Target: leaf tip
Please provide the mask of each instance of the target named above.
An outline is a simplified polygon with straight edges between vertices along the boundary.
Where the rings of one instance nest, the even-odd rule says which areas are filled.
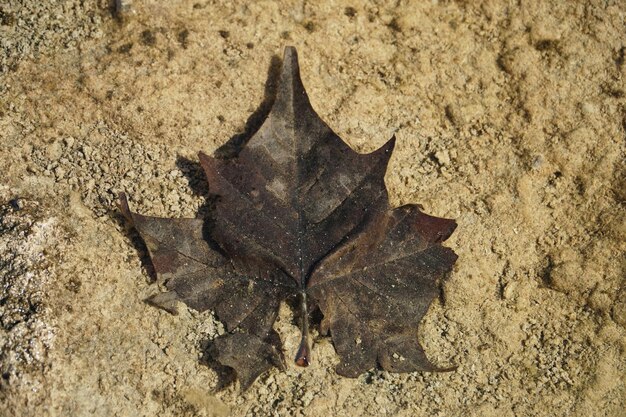
[[[153,295],[147,298],[145,302],[149,304],[162,309],[174,315],[178,315],[179,313],[177,303],[180,299],[177,293],[173,291],[168,291]]]
[[[132,214],[130,210],[127,197],[125,193],[121,191],[118,195],[118,200],[116,204],[118,208],[126,219],[132,222]]]
[[[395,134],[380,148],[384,150],[384,152],[389,153],[393,151],[395,147],[396,142],[396,138]]]
[[[202,151],[199,151],[198,154],[199,159],[201,163],[204,161],[205,161],[210,158],[207,154]]]
[[[209,180],[209,186],[211,177],[212,179],[212,174],[215,174],[217,168],[220,164],[220,158],[214,154],[214,156],[210,156],[205,153],[201,151],[198,154],[200,164],[203,169],[206,176],[207,180]]]
[[[435,371],[437,372],[444,373],[449,372],[453,372],[457,370],[459,366],[458,365],[455,365],[451,366],[443,368],[439,368]]]
[[[295,47],[291,46],[286,46],[284,52],[281,73],[281,84],[283,87],[289,86],[290,90],[296,81],[300,81],[300,73],[299,68],[298,55]],[[301,85],[301,82],[297,83]]]
[[[295,108],[300,108],[300,112],[305,110],[314,113],[310,105],[308,98],[301,79],[299,66],[298,55],[295,47],[291,46],[286,46],[284,52],[279,84],[273,110],[279,114],[284,113],[294,118]]]
[[[440,244],[448,239],[453,233],[456,229],[458,225],[454,219],[442,218],[431,216],[425,215],[423,216],[428,216],[428,222],[434,230],[435,241],[433,242]]]
[[[377,160],[384,161],[385,164],[387,164],[392,154],[395,147],[396,141],[396,137],[394,134],[390,139],[379,148],[366,155]]]
[[[293,46],[286,46],[284,50],[283,59],[283,69],[285,66],[294,67],[298,67],[298,56],[296,48]]]

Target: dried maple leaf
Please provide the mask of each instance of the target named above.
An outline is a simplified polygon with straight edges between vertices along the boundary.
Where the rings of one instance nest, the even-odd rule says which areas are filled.
[[[287,47],[285,52],[276,99],[266,120],[237,156],[227,159],[212,158],[200,152],[200,160],[208,179],[210,192],[220,196],[210,219],[167,219],[144,216],[130,211],[126,198],[122,194],[120,206],[147,244],[155,270],[169,291],[155,295],[152,302],[172,312],[178,300],[199,311],[211,309],[226,326],[228,332],[214,341],[212,354],[221,364],[234,368],[244,390],[267,368],[284,366],[278,337],[273,328],[280,302],[290,297],[298,297],[302,326],[302,340],[295,362],[305,367],[310,359],[309,312],[318,306],[324,316],[320,328],[323,335],[329,331],[341,361],[337,368],[338,374],[354,377],[378,365],[391,372],[442,371],[427,359],[417,339],[417,327],[437,293],[437,280],[451,269],[457,257],[452,250],[440,245],[456,228],[455,221],[425,215],[416,204],[393,208],[389,206],[384,176],[394,144],[394,138],[371,154],[358,154],[342,141],[314,112],[301,81],[295,48]]]

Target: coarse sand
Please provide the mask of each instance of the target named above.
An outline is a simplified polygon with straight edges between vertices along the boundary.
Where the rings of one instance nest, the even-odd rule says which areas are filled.
[[[626,5],[619,1],[456,1],[182,1],[132,0],[122,14],[114,13],[110,2],[10,0],[0,3],[0,416],[8,416],[556,416],[624,416],[626,408],[626,132]],[[330,338],[315,336],[312,366],[302,369],[289,362],[287,372],[269,371],[243,394],[227,370],[216,366],[205,351],[224,328],[210,312],[200,313],[184,308],[177,317],[147,304],[144,299],[157,292],[135,234],[129,231],[114,205],[117,193],[125,190],[137,212],[166,217],[193,217],[206,210],[207,186],[198,164],[197,151],[211,153],[235,135],[250,136],[269,109],[284,45],[297,46],[303,80],[316,111],[357,152],[371,152],[395,134],[398,142],[385,178],[393,205],[421,203],[428,214],[457,219],[458,229],[447,243],[460,258],[419,329],[419,337],[432,361],[441,366],[459,365],[455,372],[393,374],[374,369],[355,379],[340,378],[333,370],[338,361]],[[300,335],[288,306],[282,306],[276,326],[288,355],[295,351]]]

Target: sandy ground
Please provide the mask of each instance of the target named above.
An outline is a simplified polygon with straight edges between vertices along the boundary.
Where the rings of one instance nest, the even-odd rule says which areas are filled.
[[[187,416],[266,415],[339,416],[380,415],[419,416],[623,416],[626,408],[626,269],[625,252],[626,6],[619,2],[400,2],[362,1],[305,2],[157,1],[132,1],[133,11],[115,19],[107,1],[7,1],[0,6],[0,416]],[[226,370],[217,368],[203,352],[224,327],[210,314],[185,310],[176,317],[143,302],[157,290],[114,205],[116,192],[127,191],[137,212],[170,217],[193,216],[203,208],[207,190],[195,156],[200,149],[210,153],[236,134],[250,134],[267,110],[276,81],[275,72],[284,45],[295,45],[300,53],[303,79],[316,110],[356,151],[373,151],[395,133],[399,141],[385,178],[394,204],[420,202],[430,214],[455,218],[460,225],[449,243],[461,258],[418,332],[430,358],[442,366],[458,364],[457,372],[394,374],[373,370],[354,380],[337,376],[332,369],[337,360],[330,339],[317,337],[312,367],[268,372],[242,395]],[[286,305],[276,325],[288,355],[296,349],[299,332]]]

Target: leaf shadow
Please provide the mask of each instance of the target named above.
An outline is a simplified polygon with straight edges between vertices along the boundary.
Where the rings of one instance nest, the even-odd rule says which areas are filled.
[[[230,159],[236,157],[243,148],[262,125],[268,116],[275,101],[280,75],[282,61],[279,56],[275,55],[271,59],[267,72],[267,77],[264,90],[264,98],[257,108],[248,118],[245,124],[243,132],[234,135],[229,140],[214,151],[213,157],[221,159]],[[204,202],[199,208],[195,218],[205,219],[205,237],[214,249],[220,250],[210,238],[211,234],[212,215],[219,197],[210,193],[207,178],[199,162],[180,156],[176,159],[176,165],[188,182],[193,194],[204,197]],[[214,390],[219,391],[235,383],[237,378],[236,373],[232,368],[222,365],[214,359],[212,352],[213,340],[206,339],[201,341],[202,355],[199,362],[214,371],[218,378],[218,383]],[[142,254],[142,263],[144,259],[152,265],[146,249]],[[144,242],[139,239],[141,244]]]
[[[236,157],[240,151],[261,126],[269,114],[274,103],[278,86],[282,61],[278,55],[274,55],[271,59],[267,72],[267,78],[264,91],[264,99],[247,120],[243,132],[234,135],[214,152],[214,157],[224,159]],[[210,194],[207,180],[204,172],[199,162],[180,156],[176,159],[176,165],[181,171],[187,180],[189,186],[194,194],[205,197],[204,202],[199,208],[196,217],[207,219],[207,239],[210,234],[211,216],[218,198],[215,194]],[[127,235],[139,255],[142,266],[152,283],[157,282],[157,276],[145,243],[137,231],[133,228],[127,227],[128,223],[118,209],[110,215],[116,223],[127,230]]]
[[[135,229],[136,228],[130,226],[127,219],[122,214],[119,210],[111,212],[110,216],[114,222],[115,222],[125,231],[126,235],[130,240],[132,245],[137,252],[142,267],[148,277],[148,282],[154,284],[157,280],[157,274],[149,254],[148,249],[143,239]]]
[[[276,54],[271,58],[267,73],[267,78],[264,90],[264,99],[253,113],[250,115],[245,124],[244,131],[233,136],[225,143],[214,152],[214,157],[221,159],[228,159],[236,157],[241,150],[261,126],[269,114],[274,103],[276,96],[280,75],[282,61]]]
[[[196,218],[210,219],[216,203],[217,201],[217,196],[210,193],[206,177],[201,165],[196,161],[181,156],[177,156],[176,165],[186,179],[193,194],[204,198],[202,205],[197,209]]]
[[[214,357],[212,350],[213,342],[207,339],[206,339],[201,342],[201,350],[202,354],[199,360],[200,364],[208,367],[216,373],[218,380],[217,384],[213,389],[214,392],[218,392],[235,383],[237,376],[233,368],[220,364]]]
[[[237,156],[242,149],[261,126],[269,114],[274,103],[277,91],[282,61],[276,54],[271,59],[267,72],[267,78],[264,90],[264,99],[253,113],[250,115],[245,124],[243,132],[235,134],[229,140],[214,151],[213,157],[220,159],[231,159]],[[198,210],[196,217],[199,218],[209,219],[217,201],[217,196],[210,193],[207,179],[203,170],[199,162],[180,156],[176,159],[176,165],[186,178],[189,186],[194,194],[205,197],[205,201]]]

